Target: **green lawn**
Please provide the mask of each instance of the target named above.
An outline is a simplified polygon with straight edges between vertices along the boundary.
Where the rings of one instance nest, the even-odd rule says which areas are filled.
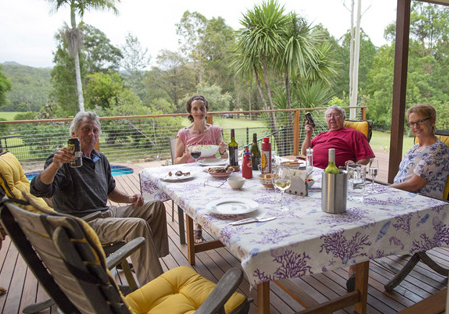
[[[373,134],[371,139],[370,144],[373,150],[382,150],[389,151],[390,149],[390,133],[375,131],[373,131]],[[403,141],[403,153],[408,152],[413,145],[413,137],[410,137],[404,136]]]
[[[9,121],[10,120],[14,120],[14,116],[19,113],[21,112],[0,112],[0,117],[5,119]]]

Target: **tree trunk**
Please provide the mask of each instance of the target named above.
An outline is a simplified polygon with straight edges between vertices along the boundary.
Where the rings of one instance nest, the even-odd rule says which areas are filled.
[[[79,110],[80,112],[84,112],[85,111],[84,106],[84,102],[81,77],[80,68],[79,57],[79,53],[77,50],[75,53],[75,69],[76,77],[77,89],[79,106]]]
[[[84,102],[82,85],[81,74],[79,58],[79,49],[80,51],[82,45],[78,45],[80,46],[75,47],[74,51],[75,68],[76,78],[77,88],[79,107],[79,111],[83,112],[84,110]],[[76,29],[77,27],[76,22],[75,5],[73,1],[72,0],[71,9],[71,23],[72,29]]]

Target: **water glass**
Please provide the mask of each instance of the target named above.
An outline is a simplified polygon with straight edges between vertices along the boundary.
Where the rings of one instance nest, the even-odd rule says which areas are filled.
[[[351,200],[363,203],[365,191],[366,179],[366,175],[367,167],[364,165],[355,164],[347,165],[348,181],[348,198]]]

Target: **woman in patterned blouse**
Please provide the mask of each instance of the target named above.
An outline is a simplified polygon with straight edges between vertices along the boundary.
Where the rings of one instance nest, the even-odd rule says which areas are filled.
[[[409,152],[405,154],[401,163],[400,162],[399,170],[394,180],[392,187],[416,193],[435,198],[442,199],[445,185],[449,172],[449,150],[445,144],[435,136],[436,111],[431,105],[425,104],[411,106],[407,111],[408,124],[412,132],[418,140],[418,144],[414,145]]]

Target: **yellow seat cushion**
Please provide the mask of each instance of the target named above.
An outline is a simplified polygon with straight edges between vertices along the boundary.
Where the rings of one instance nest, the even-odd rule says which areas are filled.
[[[191,268],[186,266],[182,266],[166,272],[137,290],[131,293],[125,297],[126,302],[134,314],[193,314],[209,295],[216,285],[200,275]],[[225,305],[226,314],[230,312],[244,302],[246,297],[239,293],[234,293]]]
[[[11,153],[7,152],[7,153],[0,155],[0,184],[2,188],[5,192],[8,197],[17,199],[26,200],[22,193],[25,192],[40,206],[47,209],[52,210],[42,198],[36,197],[30,194],[30,183],[26,176],[20,163],[16,157]],[[34,207],[30,206],[17,205],[27,210],[34,211]]]
[[[350,121],[346,120],[345,122],[344,120],[344,127],[346,127],[354,129],[358,131],[364,135],[368,140],[369,138],[369,123],[366,121]]]

